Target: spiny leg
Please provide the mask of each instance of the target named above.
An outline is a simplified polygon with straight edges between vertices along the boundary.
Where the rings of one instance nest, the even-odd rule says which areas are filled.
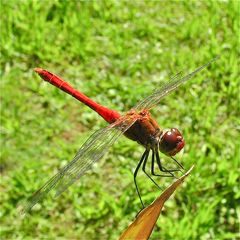
[[[171,160],[172,158],[178,165],[179,166],[184,170],[185,170],[182,164],[177,161],[176,159],[171,156]]]
[[[144,160],[142,169],[143,171],[152,182],[161,190],[163,190],[154,180],[146,171],[145,168],[146,168],[146,164],[148,159],[149,153],[149,151],[148,151],[146,156]]]
[[[169,172],[170,173],[179,171],[183,173],[181,169],[166,169],[166,168],[162,166],[161,162],[158,152],[157,153],[158,156],[157,157],[159,160],[160,165],[162,168],[164,173],[165,172]],[[171,159],[173,159],[178,165],[179,166],[183,169],[185,168],[176,160],[176,159],[171,156],[170,155]]]
[[[144,205],[142,200],[140,194],[137,184],[136,179],[138,171],[143,161],[144,161],[147,155],[148,158],[149,151],[150,150],[146,149],[141,158],[134,172],[134,182],[138,195],[139,198],[142,205],[143,210],[144,209]]]
[[[168,177],[173,177],[172,174],[170,175],[156,174],[154,170],[155,156],[155,152],[156,151],[152,150],[152,154],[151,169],[151,173],[153,176]],[[162,166],[161,167],[162,169]]]
[[[165,172],[169,172],[167,173],[171,174],[172,177],[176,178],[172,172],[168,170],[163,167],[162,166],[158,151],[156,149],[155,154],[156,152],[156,158],[157,164],[160,170],[160,171]]]

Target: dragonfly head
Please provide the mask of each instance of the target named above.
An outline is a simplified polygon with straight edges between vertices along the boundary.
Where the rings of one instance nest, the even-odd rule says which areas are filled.
[[[160,139],[159,143],[159,147],[160,151],[169,156],[173,156],[176,154],[184,147],[185,143],[182,135],[179,131],[179,130],[175,128],[172,128],[169,130],[164,131]]]

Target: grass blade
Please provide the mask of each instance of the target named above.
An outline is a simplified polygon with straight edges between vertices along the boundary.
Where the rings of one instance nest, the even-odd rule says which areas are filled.
[[[144,209],[139,213],[137,217],[134,221],[123,233],[120,238],[120,240],[124,240],[126,239],[131,240],[136,239],[147,239],[149,238],[156,223],[158,219],[164,204],[174,192],[183,182],[188,175],[189,175],[192,170],[194,166],[192,166],[187,172],[170,186],[150,205]]]

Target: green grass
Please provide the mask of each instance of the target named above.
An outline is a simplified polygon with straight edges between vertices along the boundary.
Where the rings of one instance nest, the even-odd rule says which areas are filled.
[[[110,108],[123,112],[128,110],[158,87],[159,82],[168,80],[170,76],[181,70],[187,73],[221,53],[221,58],[178,90],[164,99],[152,112],[162,127],[177,127],[183,132],[186,142],[185,152],[181,160],[186,169],[195,163],[195,169],[185,183],[167,203],[152,236],[152,239],[237,239],[238,230],[237,213],[237,200],[240,196],[237,185],[239,161],[239,80],[238,75],[239,57],[239,1],[189,1],[175,2],[166,1],[158,2],[102,1],[88,2],[66,1],[12,1],[2,0],[0,8],[1,20],[1,155],[1,239],[117,239],[132,220],[141,207],[134,187],[132,173],[144,149],[133,142],[122,137],[111,149],[104,159],[97,163],[94,168],[57,199],[47,198],[35,208],[29,216],[23,219],[16,210],[19,202],[27,198],[50,178],[57,170],[68,162],[91,133],[106,124],[97,114],[57,89],[41,80],[33,71],[33,67],[41,67],[52,71],[95,100]],[[149,204],[160,194],[144,175],[140,174],[138,181],[145,202]],[[166,187],[166,179],[156,179],[161,184]]]

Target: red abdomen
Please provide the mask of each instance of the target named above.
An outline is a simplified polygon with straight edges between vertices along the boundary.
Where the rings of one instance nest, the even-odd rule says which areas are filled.
[[[120,118],[120,114],[117,112],[113,110],[107,108],[97,103],[82,93],[75,89],[69,84],[56,75],[46,70],[40,68],[36,68],[34,69],[41,77],[41,78],[55,86],[65,92],[71,95],[75,98],[83,103],[92,109],[105,119],[108,123],[112,123],[116,121],[116,120]]]

